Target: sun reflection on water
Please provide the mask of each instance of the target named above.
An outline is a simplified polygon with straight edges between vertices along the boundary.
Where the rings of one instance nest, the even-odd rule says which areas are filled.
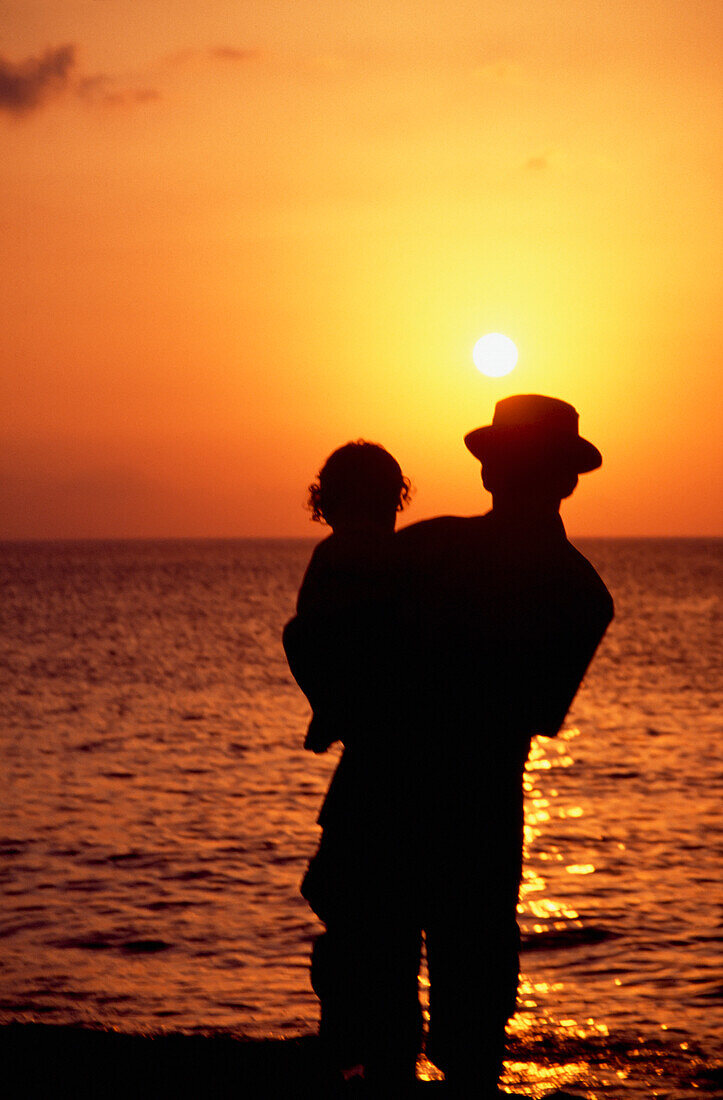
[[[539,738],[533,740],[524,778],[525,804],[524,847],[525,867],[521,884],[518,911],[522,933],[539,933],[551,930],[560,931],[569,926],[566,922],[574,922],[573,927],[581,927],[578,913],[569,905],[549,897],[531,898],[532,894],[539,894],[547,891],[547,880],[529,864],[531,849],[543,834],[542,826],[554,819],[581,818],[584,812],[581,806],[554,807],[550,799],[537,786],[535,773],[572,766],[574,761],[568,750],[569,742],[579,735],[577,727],[563,730],[555,741]],[[535,850],[536,862],[562,862],[564,857],[556,845],[549,843],[543,851]],[[571,874],[589,874],[595,871],[593,864],[567,865],[566,871]],[[535,924],[526,922],[525,917],[535,918]],[[554,798],[559,793],[552,789],[549,794]]]
[[[569,1018],[556,1018],[545,1006],[545,1002],[564,991],[564,982],[533,981],[521,974],[518,992],[518,1011],[508,1024],[508,1035],[514,1056],[505,1062],[501,1085],[536,1100],[551,1091],[590,1081],[590,1066],[577,1055],[568,1061],[558,1061],[566,1044],[574,1050],[575,1043],[592,1036],[607,1037],[608,1027],[588,1017],[584,1022]],[[545,825],[551,821],[584,816],[581,806],[560,807],[553,803],[560,793],[552,788],[546,796],[538,787],[535,774],[572,766],[574,762],[567,746],[580,732],[574,728],[563,731],[555,742],[540,738],[533,741],[524,779],[525,803],[524,851],[525,865],[518,907],[520,929],[527,938],[583,928],[578,912],[569,903],[548,896],[548,882],[539,871],[539,863],[561,863],[564,857],[556,845],[550,842],[541,851]],[[424,958],[419,978],[419,991],[425,1035],[429,1024],[429,981]],[[417,1079],[427,1082],[444,1081],[444,1074],[422,1054],[417,1063]],[[564,870],[571,875],[588,875],[596,872],[593,863],[567,864]],[[539,1046],[547,1047],[552,1038],[555,1053],[540,1055]],[[518,1055],[527,1048],[534,1056],[522,1061]],[[534,846],[534,865],[529,858]]]
[[[554,947],[566,942],[568,932],[573,940],[584,934],[581,916],[569,899],[551,896],[551,889],[561,890],[560,871],[570,876],[591,876],[597,871],[593,862],[565,863],[566,857],[554,841],[554,822],[582,818],[585,812],[581,805],[560,805],[560,790],[548,786],[550,772],[574,765],[569,744],[580,734],[576,727],[562,731],[557,739],[534,739],[525,773],[524,869],[518,905],[518,921],[526,947]],[[518,1010],[507,1026],[509,1058],[505,1063],[501,1087],[536,1100],[557,1089],[594,1087],[597,1077],[585,1056],[587,1044],[605,1042],[609,1035],[608,1025],[593,1018],[578,1019],[556,1013],[555,1007],[565,1002],[565,982],[534,980],[522,972],[518,990]],[[444,1080],[444,1075],[422,1054],[417,1065],[417,1079],[429,1082]],[[429,1023],[429,981],[424,963],[419,981],[425,1033]],[[557,864],[555,886],[543,874],[546,864],[552,869]],[[609,1072],[623,1080],[628,1072],[608,1066]],[[588,1100],[597,1100],[595,1091],[587,1091]]]
[[[513,1055],[505,1064],[501,1085],[536,1100],[552,1090],[583,1084],[590,1079],[590,1066],[577,1054],[568,1061],[558,1061],[564,1048],[575,1050],[575,1044],[592,1036],[600,1038],[608,1035],[608,1026],[591,1018],[581,1021],[570,1018],[557,1018],[544,1006],[552,997],[553,1003],[564,990],[564,982],[533,981],[522,973],[518,993],[518,1011],[508,1024],[508,1034]],[[574,762],[568,745],[580,733],[576,728],[564,730],[555,741],[540,738],[533,741],[524,779],[525,799],[524,853],[525,865],[518,908],[521,933],[528,939],[583,929],[579,914],[569,902],[549,896],[548,882],[540,872],[540,864],[563,863],[563,855],[554,842],[544,843],[545,827],[555,820],[580,818],[585,813],[580,805],[564,806],[554,805],[560,793],[553,788],[546,794],[538,787],[537,774],[571,766]],[[443,1074],[422,1055],[418,1063],[417,1074],[422,1081],[443,1080]],[[425,1028],[429,1020],[428,979],[424,970],[419,978]],[[567,864],[564,870],[571,875],[590,875],[596,871],[593,863]],[[539,1045],[547,1046],[552,1038],[555,1052],[540,1056]],[[522,1061],[519,1054],[528,1048],[534,1056]],[[534,848],[534,863],[529,859]]]
[[[562,863],[565,857],[551,838],[545,843],[545,834],[552,821],[581,818],[585,813],[580,805],[562,806],[555,803],[560,794],[556,788],[541,790],[538,778],[557,769],[569,768],[574,762],[569,750],[570,743],[579,735],[579,729],[571,728],[561,732],[556,740],[538,738],[533,741],[524,778],[525,802],[524,852],[525,864],[518,907],[518,916],[522,935],[533,945],[535,938],[581,930],[583,925],[578,912],[569,902],[550,896],[548,881],[540,871],[540,865]],[[558,1055],[566,1046],[575,1051],[575,1044],[592,1036],[607,1037],[608,1026],[589,1017],[584,1022],[569,1018],[556,1018],[545,1006],[545,1002],[557,1001],[564,988],[564,982],[533,981],[521,973],[518,994],[518,1011],[507,1026],[512,1046],[533,1047],[536,1042],[552,1039]],[[533,1098],[541,1097],[551,1089],[583,1084],[590,1076],[590,1067],[578,1054],[568,1062],[536,1056],[524,1061],[513,1059],[506,1062],[503,1084]],[[596,872],[593,863],[567,864],[564,870],[571,875],[588,875]],[[530,858],[534,849],[534,863]]]
[[[516,1093],[530,1097],[536,1100],[546,1095],[552,1089],[561,1089],[565,1086],[576,1084],[589,1073],[589,1065],[584,1062],[572,1062],[565,1065],[550,1065],[527,1061],[522,1062],[508,1061],[505,1065],[505,1071],[502,1078],[502,1085],[514,1088]]]

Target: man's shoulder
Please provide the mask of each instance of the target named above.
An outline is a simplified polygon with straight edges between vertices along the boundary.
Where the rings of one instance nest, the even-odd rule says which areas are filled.
[[[395,536],[396,558],[408,570],[421,569],[426,572],[452,568],[451,563],[458,563],[453,567],[458,570],[460,560],[467,562],[471,554],[476,561],[490,543],[489,533],[492,529],[488,518],[489,514],[481,516],[442,516],[416,523],[399,531]]]
[[[491,513],[484,515],[467,517],[451,515],[436,517],[412,524],[398,531],[395,537],[398,545],[411,547],[418,545],[431,545],[455,537],[467,537],[478,531],[485,529],[488,525],[488,520]]]

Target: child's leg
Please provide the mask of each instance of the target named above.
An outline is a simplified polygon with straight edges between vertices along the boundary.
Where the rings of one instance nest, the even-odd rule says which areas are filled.
[[[399,921],[381,922],[377,916],[374,927],[354,921],[343,927],[339,921],[317,939],[312,956],[312,985],[320,1000],[321,1012],[319,1032],[326,1048],[329,1060],[341,1070],[360,1064],[365,1067],[365,1077],[380,1084],[413,1081],[421,1034],[421,1013],[418,999],[417,982],[420,953],[420,934],[418,928],[400,926]]]
[[[365,1055],[365,1001],[359,988],[362,965],[352,938],[337,930],[328,930],[317,937],[312,951],[311,966],[311,983],[320,1003],[319,1035],[331,1065],[340,1070],[364,1063]]]

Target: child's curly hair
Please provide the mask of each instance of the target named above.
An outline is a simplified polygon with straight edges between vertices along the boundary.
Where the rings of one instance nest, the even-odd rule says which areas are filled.
[[[307,505],[315,522],[330,523],[342,511],[366,518],[373,518],[392,507],[400,511],[409,504],[412,492],[411,484],[392,455],[379,445],[360,439],[340,447],[329,456],[319,473],[316,481],[310,485]]]

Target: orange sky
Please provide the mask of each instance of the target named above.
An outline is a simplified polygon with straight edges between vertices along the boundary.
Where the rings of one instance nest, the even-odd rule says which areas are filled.
[[[716,0],[445,0],[203,0],[8,0],[0,6],[1,227],[3,246],[0,537],[319,535],[303,508],[305,487],[332,448],[355,437],[381,442],[395,454],[418,489],[406,522],[443,512],[471,513],[489,506],[462,434],[490,420],[496,399],[517,391],[563,396],[579,408],[581,431],[604,451],[603,469],[585,478],[563,512],[571,535],[721,534],[721,186],[723,4]],[[506,379],[485,379],[471,364],[473,342],[489,329],[509,334],[520,347],[519,365]]]

